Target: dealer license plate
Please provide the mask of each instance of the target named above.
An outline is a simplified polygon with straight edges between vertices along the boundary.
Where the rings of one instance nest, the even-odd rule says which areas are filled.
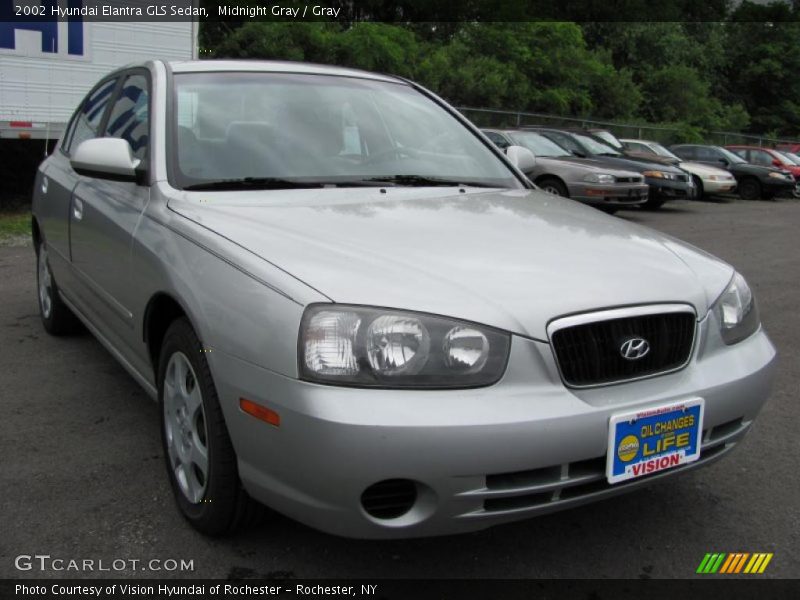
[[[700,454],[704,402],[703,398],[692,398],[685,401],[623,414],[612,415],[609,422],[609,437],[606,472],[608,482],[612,484],[655,473],[697,460]]]

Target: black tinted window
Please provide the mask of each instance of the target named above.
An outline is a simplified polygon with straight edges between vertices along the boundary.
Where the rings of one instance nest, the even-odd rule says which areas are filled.
[[[65,151],[69,153],[83,141],[97,137],[101,123],[117,81],[115,78],[101,84],[87,96],[75,118],[74,125],[64,146]]]
[[[109,137],[117,137],[126,140],[130,145],[135,156],[140,159],[144,159],[146,155],[149,141],[149,96],[147,79],[144,75],[136,74],[127,77],[117,98],[112,109],[106,128],[105,135]]]
[[[714,161],[721,157],[719,153],[715,149],[707,147],[695,147],[695,154],[697,159],[703,161]]]
[[[503,149],[507,148],[510,145],[503,136],[497,133],[493,132],[485,132],[488,138],[500,148]]]
[[[546,132],[542,134],[549,138],[562,147],[573,153],[583,153],[581,147],[568,136],[563,134],[551,132]]]
[[[768,153],[764,151],[756,150],[750,150],[750,162],[757,165],[766,166],[772,166],[773,162],[773,157]],[[742,155],[737,152],[737,154]]]

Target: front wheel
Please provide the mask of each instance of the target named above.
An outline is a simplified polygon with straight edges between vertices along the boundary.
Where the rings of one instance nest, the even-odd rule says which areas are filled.
[[[646,202],[641,205],[642,208],[649,210],[656,210],[661,208],[666,201],[666,200],[650,196]]]
[[[758,180],[749,178],[739,183],[739,194],[742,199],[749,200],[756,200],[760,199],[762,194],[761,185]]]
[[[565,185],[557,179],[549,178],[541,180],[537,184],[541,189],[547,193],[564,197],[569,197],[569,193]]]
[[[705,195],[702,181],[697,175],[693,175],[692,177],[695,188],[695,199],[700,200],[704,199]]]
[[[165,335],[159,359],[158,397],[161,410],[161,434],[168,475],[175,499],[182,514],[198,531],[212,536],[232,532],[245,522],[254,520],[260,508],[247,494],[239,480],[236,457],[225,423],[217,394],[202,345],[187,319],[181,318],[172,323]]]

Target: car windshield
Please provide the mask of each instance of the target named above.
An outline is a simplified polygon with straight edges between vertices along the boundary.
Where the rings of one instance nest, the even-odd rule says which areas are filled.
[[[614,148],[621,151],[623,147],[621,143],[611,132],[604,130],[597,130],[592,132],[595,136],[601,139],[605,142],[610,145]]]
[[[174,79],[173,144],[170,169],[172,182],[182,189],[292,188],[332,186],[391,185],[476,185],[486,187],[522,187],[520,183],[500,158],[454,116],[410,85],[362,78],[289,73],[217,72],[177,74]]]
[[[739,156],[723,147],[715,147],[730,163],[735,164],[739,164],[748,162]]]
[[[678,156],[660,144],[656,143],[650,143],[649,146],[657,155],[678,160],[682,160]]]
[[[790,154],[783,152],[775,151],[775,154],[778,155],[783,163],[788,165],[795,166],[799,164],[798,159]]]
[[[580,134],[573,134],[577,141],[587,149],[591,154],[613,156],[620,156],[620,153],[610,146],[591,136]]]
[[[531,150],[536,156],[551,157],[563,157],[572,156],[571,153],[553,141],[537,133],[529,132],[515,132],[512,136],[515,143],[517,143]]]

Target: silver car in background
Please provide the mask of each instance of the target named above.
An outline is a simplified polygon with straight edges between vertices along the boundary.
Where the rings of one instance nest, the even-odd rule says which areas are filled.
[[[513,145],[525,147],[533,153],[536,159],[534,167],[525,173],[534,183],[545,191],[585,203],[610,213],[624,207],[640,205],[647,201],[649,187],[640,173],[611,168],[591,160],[576,157],[553,141],[533,131],[484,129],[483,131],[501,150]]]
[[[534,160],[526,149],[512,145],[505,155],[470,123],[435,95],[405,80],[355,70],[293,63],[236,61],[150,62],[113,72],[97,84],[78,108],[56,150],[39,167],[33,201],[33,232],[38,268],[38,301],[45,330],[62,335],[81,321],[158,403],[165,468],[179,510],[192,526],[208,534],[224,534],[249,522],[263,504],[321,530],[353,537],[408,537],[466,532],[606,498],[702,466],[728,454],[747,433],[770,392],[776,350],[761,327],[755,300],[744,278],[727,264],[680,241],[534,188],[523,174]]]
[[[698,162],[686,161],[676,155],[659,143],[654,141],[634,139],[619,139],[627,155],[650,159],[661,158],[667,160],[692,175],[697,189],[696,197],[701,198],[709,195],[733,193],[736,189],[736,180],[730,172],[724,169],[715,167]]]

